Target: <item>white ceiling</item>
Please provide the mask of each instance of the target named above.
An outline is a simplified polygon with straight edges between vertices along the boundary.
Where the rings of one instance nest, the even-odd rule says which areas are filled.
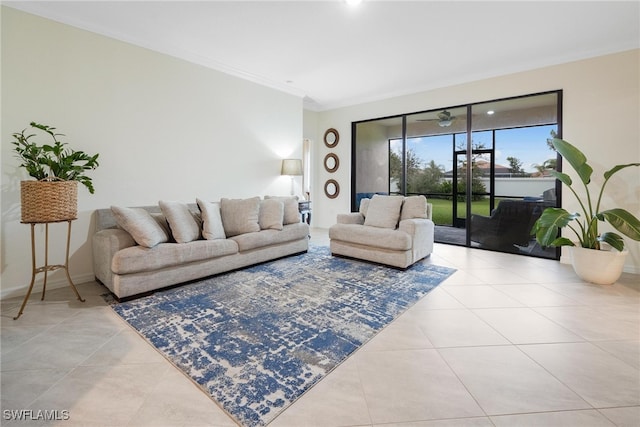
[[[340,0],[310,1],[54,1],[2,2],[9,6],[213,68],[303,97],[305,108],[318,111],[502,75],[640,47],[640,1],[584,1],[385,1],[365,0],[355,8]]]

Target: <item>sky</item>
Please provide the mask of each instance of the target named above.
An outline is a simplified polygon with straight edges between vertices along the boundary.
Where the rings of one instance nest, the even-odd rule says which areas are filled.
[[[535,164],[540,164],[549,159],[556,157],[556,153],[549,149],[546,141],[550,136],[550,130],[556,129],[556,125],[549,125],[514,129],[496,130],[495,164],[509,167],[509,162],[506,157],[514,157],[520,160],[525,172],[536,172]],[[408,147],[414,150],[419,158],[423,161],[423,167],[433,159],[438,165],[442,165],[445,171],[453,170],[452,147],[452,135],[441,135],[429,137],[413,138],[408,139]],[[482,143],[486,149],[491,147],[491,131],[473,133],[473,144]],[[396,150],[401,144],[401,140],[393,140],[392,149]],[[462,134],[460,137],[465,140],[466,136]]]

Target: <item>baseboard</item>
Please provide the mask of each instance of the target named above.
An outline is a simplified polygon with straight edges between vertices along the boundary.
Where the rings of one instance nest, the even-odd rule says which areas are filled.
[[[4,286],[0,291],[0,300],[5,300],[17,297],[24,297],[28,290],[28,282],[23,286],[5,289]],[[47,291],[70,286],[65,276],[54,280],[48,277],[47,284]],[[87,274],[72,276],[72,280],[75,285],[90,282],[95,280],[94,275],[90,273]],[[43,278],[40,277],[36,279],[32,293],[36,294],[42,292]]]
[[[625,265],[624,269],[623,267],[623,272],[627,273],[636,274],[640,275],[640,267],[633,266],[629,266]]]
[[[624,264],[626,265],[623,268],[623,272],[626,273],[635,274],[639,274],[640,276],[640,266],[628,265]],[[560,261],[563,264],[571,265],[571,261],[569,256],[568,255],[566,256],[561,256]]]

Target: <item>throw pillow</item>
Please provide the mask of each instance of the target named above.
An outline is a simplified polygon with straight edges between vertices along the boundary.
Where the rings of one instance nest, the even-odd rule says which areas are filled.
[[[203,223],[203,237],[208,240],[221,239],[225,239],[226,237],[222,221],[220,204],[216,202],[207,202],[200,199],[196,199],[197,204],[201,212]]]
[[[138,245],[151,248],[160,243],[168,242],[169,238],[168,234],[152,216],[149,212],[141,208],[133,208],[110,206],[116,220],[117,224],[131,235]]]
[[[297,223],[301,222],[301,219],[298,207],[298,200],[297,196],[265,196],[265,199],[273,199],[282,201],[284,204],[284,212],[283,225]]]
[[[274,199],[266,199],[260,202],[259,215],[259,225],[262,230],[268,229],[283,230],[284,204],[282,201]]]
[[[392,196],[374,195],[371,199],[367,210],[367,214],[363,225],[384,228],[395,229],[399,221],[401,208],[404,197],[402,196]]]
[[[151,215],[151,217],[158,223],[163,230],[167,236],[168,238],[167,242],[175,242],[172,237],[171,231],[168,223],[165,217],[162,213],[157,213],[153,212],[149,214]]]
[[[200,239],[200,225],[194,215],[186,204],[172,201],[160,201],[159,203],[162,213],[165,215],[173,236],[177,243],[185,243]]]
[[[256,197],[245,199],[228,199],[224,198],[220,200],[221,215],[225,233],[227,237],[230,237],[251,232],[257,232],[261,230],[258,222],[259,218],[259,211],[260,197]]]
[[[400,220],[416,218],[428,218],[427,213],[427,200],[425,196],[421,195],[411,196],[405,197],[402,206]]]

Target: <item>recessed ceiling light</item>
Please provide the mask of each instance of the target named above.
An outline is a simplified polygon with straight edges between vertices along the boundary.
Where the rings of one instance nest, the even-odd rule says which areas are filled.
[[[487,112],[488,115],[493,115],[495,113],[494,110],[490,110],[488,111]]]
[[[345,0],[346,3],[351,6],[355,6],[361,3],[363,1],[361,0]]]

